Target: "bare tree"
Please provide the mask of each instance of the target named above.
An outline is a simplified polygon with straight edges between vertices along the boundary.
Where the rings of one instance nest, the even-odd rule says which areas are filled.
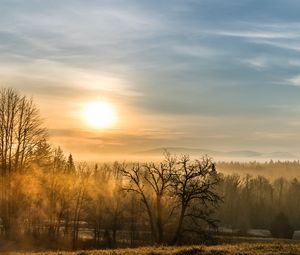
[[[13,198],[12,200],[13,195],[11,191],[11,177],[13,173],[22,171],[28,167],[30,163],[34,161],[35,153],[41,143],[46,137],[46,130],[41,127],[42,122],[37,108],[34,104],[32,100],[20,95],[14,89],[2,89],[0,92],[0,168],[2,189],[1,192],[1,212],[0,212],[6,234],[8,237],[10,234],[10,230],[12,218]]]
[[[212,205],[216,205],[221,199],[215,188],[220,181],[214,164],[210,158],[204,157],[199,160],[191,160],[189,156],[185,155],[180,158],[181,159],[176,160],[177,164],[173,172],[172,177],[173,195],[177,197],[180,205],[180,210],[178,223],[172,243],[176,243],[178,240],[182,231],[184,220],[189,217],[192,221],[193,229],[184,229],[184,231],[193,230],[191,231],[196,231],[194,227],[198,225],[198,220],[204,221],[211,225],[215,223],[211,216],[211,210],[208,209]]]
[[[134,192],[139,195],[146,209],[148,215],[150,227],[152,235],[153,240],[158,243],[162,243],[164,240],[164,226],[168,217],[164,217],[163,204],[163,200],[167,194],[168,190],[170,187],[171,174],[172,172],[170,166],[167,162],[168,161],[164,161],[159,164],[150,163],[144,164],[134,164],[128,167],[129,166],[122,165],[120,168],[123,174],[129,181],[128,186],[125,187],[125,190]]]
[[[32,100],[20,95],[13,89],[1,89],[0,94],[0,152],[1,170],[2,174],[7,174],[13,171],[21,170],[29,164],[33,160],[33,156],[41,141],[45,140],[46,134],[46,130],[41,126],[42,122],[37,108],[34,104]]]

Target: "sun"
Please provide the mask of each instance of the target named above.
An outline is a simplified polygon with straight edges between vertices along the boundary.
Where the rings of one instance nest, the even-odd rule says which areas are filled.
[[[115,123],[116,119],[116,114],[115,107],[111,104],[107,102],[103,101],[98,101],[96,102],[92,102],[88,103],[83,107],[82,111],[82,115],[85,123],[90,127],[99,129],[102,128],[107,128],[111,126]]]

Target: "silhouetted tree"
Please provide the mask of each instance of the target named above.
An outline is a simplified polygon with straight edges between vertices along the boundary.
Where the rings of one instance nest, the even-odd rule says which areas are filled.
[[[204,221],[210,224],[214,222],[211,217],[212,205],[216,205],[220,200],[215,188],[219,181],[218,175],[214,165],[210,159],[206,157],[200,160],[196,160],[192,161],[187,155],[180,158],[174,157],[165,152],[165,159],[159,163],[135,164],[129,167],[122,164],[120,168],[124,176],[129,182],[125,189],[136,193],[141,199],[145,206],[149,219],[151,232],[154,239],[157,243],[166,242],[164,235],[166,226],[170,219],[175,217],[177,224],[172,242],[173,243],[177,242],[183,229],[184,220],[188,218],[194,221],[193,225],[198,224],[199,220]],[[197,231],[186,226],[185,231]],[[179,214],[177,212],[179,207]]]
[[[215,221],[211,215],[213,211],[210,206],[216,206],[221,199],[216,190],[216,186],[219,184],[220,179],[215,168],[215,165],[210,158],[204,157],[199,160],[191,160],[189,156],[185,155],[178,160],[174,159],[168,161],[176,161],[176,166],[172,174],[172,184],[174,196],[178,197],[180,208],[180,212],[178,222],[172,243],[176,243],[178,240],[183,229],[184,219],[190,218],[193,223],[193,227],[186,225],[184,231],[197,231],[195,226],[199,225],[199,220],[207,223],[210,225],[215,226]]]
[[[69,154],[68,159],[66,165],[66,172],[69,173],[74,172],[75,170],[75,166],[72,154]]]
[[[169,217],[164,217],[164,201],[166,198],[167,193],[171,185],[172,168],[174,167],[175,162],[169,162],[167,159],[158,164],[152,163],[140,164],[138,163],[128,167],[124,165],[120,165],[120,169],[125,178],[129,181],[128,185],[124,188],[128,191],[134,192],[140,196],[145,207],[147,212],[151,231],[153,240],[158,243],[162,243],[164,240],[164,227]]]

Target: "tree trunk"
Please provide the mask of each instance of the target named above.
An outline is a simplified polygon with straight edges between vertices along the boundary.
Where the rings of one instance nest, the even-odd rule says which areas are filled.
[[[183,222],[186,209],[186,206],[184,205],[182,205],[179,219],[176,231],[175,232],[173,239],[171,243],[173,245],[174,245],[178,242],[181,232]]]
[[[157,195],[157,226],[157,240],[158,244],[162,244],[164,240],[164,230],[162,220],[162,215],[161,200],[161,196],[159,195]]]

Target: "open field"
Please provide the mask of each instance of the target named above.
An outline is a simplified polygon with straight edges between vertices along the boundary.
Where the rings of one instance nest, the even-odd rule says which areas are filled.
[[[133,254],[140,255],[194,255],[198,254],[211,255],[223,255],[227,254],[240,255],[254,255],[265,254],[269,255],[286,254],[292,255],[293,254],[300,254],[300,243],[279,241],[272,241],[268,243],[249,243],[229,244],[209,246],[193,246],[171,247],[146,247],[131,249],[102,250],[81,251],[71,252],[51,252],[29,253],[2,253],[0,254],[19,255],[23,254],[30,255],[135,255]]]

